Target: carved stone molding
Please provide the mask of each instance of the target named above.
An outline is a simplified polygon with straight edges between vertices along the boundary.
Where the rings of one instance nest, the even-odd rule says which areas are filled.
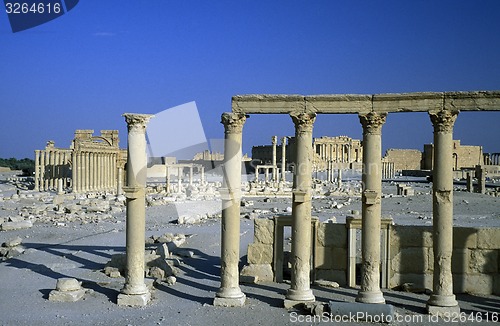
[[[460,111],[443,110],[437,111],[429,112],[430,119],[434,127],[434,132],[441,132],[450,133],[453,131],[453,127],[459,112]]]
[[[303,133],[307,132],[311,133],[313,128],[313,125],[315,121],[316,117],[316,113],[312,112],[291,112],[290,115],[295,126],[297,133]]]
[[[147,114],[139,114],[125,113],[121,116],[125,117],[125,120],[127,124],[128,129],[129,133],[133,131],[136,132],[140,131],[145,132],[146,126],[149,121],[155,115]]]
[[[226,135],[227,134],[242,133],[243,126],[246,121],[247,116],[245,114],[239,113],[227,113],[227,112],[222,114],[221,118],[221,122],[224,126]]]
[[[380,135],[382,127],[386,120],[387,113],[382,113],[370,112],[366,114],[359,114],[359,118],[361,123],[363,127],[363,133],[365,134],[369,134]]]

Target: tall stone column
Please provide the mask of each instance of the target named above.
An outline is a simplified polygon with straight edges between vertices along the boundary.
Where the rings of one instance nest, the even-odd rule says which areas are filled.
[[[83,184],[83,172],[84,174],[83,165],[82,152],[80,151],[78,151],[77,156],[78,156],[77,161],[78,165],[77,167],[78,171],[77,175],[78,179],[78,192],[82,192],[84,191]]]
[[[277,168],[276,170],[277,162],[277,136],[272,136],[272,165],[276,168],[273,168],[272,173],[272,182],[276,182],[277,180]]]
[[[180,167],[178,167],[178,193],[181,193],[182,191],[182,179],[183,169]]]
[[[123,178],[123,169],[120,167],[118,167],[117,178],[117,195],[122,195],[123,193],[123,184],[122,186]]]
[[[165,190],[167,194],[170,194],[170,170],[168,165],[165,165],[166,178],[165,180],[166,184],[165,186]]]
[[[40,181],[40,150],[35,150],[35,184],[34,189],[35,191],[39,191],[40,189],[39,185]]]
[[[200,179],[201,177],[200,181],[203,186],[205,183],[205,168],[203,165],[201,168],[201,175]]]
[[[363,127],[363,161],[362,182],[364,186],[362,197],[362,269],[361,288],[358,293],[356,301],[366,303],[386,303],[380,288],[380,269],[381,213],[381,155],[382,151],[381,146],[381,133],[382,127],[386,120],[386,113],[381,113],[369,112],[371,113],[359,115],[360,121]],[[339,185],[341,181],[341,173],[339,168]],[[344,153],[344,148],[342,145],[342,150]]]
[[[76,150],[72,150],[74,151],[71,153],[72,166],[71,173],[72,185],[71,183],[72,188],[72,192],[76,193],[78,192],[78,188],[77,187],[78,183],[77,178],[78,178],[77,173],[78,175],[77,166],[77,162],[78,158],[77,157]]]
[[[191,186],[193,183],[193,168],[192,164],[189,168],[189,185]]]
[[[242,146],[242,129],[247,117],[243,114],[229,113],[223,113],[221,119],[225,132],[223,169],[224,173],[222,188],[220,189],[222,202],[221,251],[221,285],[214,300],[214,306],[243,306],[245,302],[246,297],[239,287],[239,272],[238,265],[240,257],[239,251],[240,245],[240,218],[241,184]]]
[[[433,293],[430,297],[427,303],[428,312],[431,314],[438,314],[455,312],[459,312],[460,309],[453,293],[452,267],[453,231],[453,127],[459,111],[455,111],[441,110],[443,111],[428,112],[434,128],[434,142],[433,195],[433,242],[434,262],[433,285]]]
[[[312,132],[316,114],[312,112],[306,113],[291,113],[290,115],[295,125],[296,149],[296,169],[295,182],[293,191],[292,214],[292,233],[291,256],[292,269],[291,274],[291,287],[288,289],[284,303],[286,308],[292,307],[302,302],[310,302],[316,300],[310,288],[310,268],[311,246],[311,212],[312,204],[311,200],[312,182],[312,165],[313,161],[312,140]]]
[[[144,279],[145,243],[145,194],[147,171],[146,139],[145,137],[146,125],[152,116],[148,114],[129,114],[124,114],[128,129],[127,170],[127,186],[123,189],[127,197],[126,222],[126,282],[118,297],[118,305],[124,305],[143,306],[147,304],[150,299],[151,295],[145,284]]]
[[[287,137],[282,137],[281,140],[282,149],[281,168],[281,180],[284,184],[286,181],[286,143]]]

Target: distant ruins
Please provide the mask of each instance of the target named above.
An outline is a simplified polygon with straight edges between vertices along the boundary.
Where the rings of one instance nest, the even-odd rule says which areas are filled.
[[[118,191],[124,179],[123,173],[126,161],[126,151],[119,148],[118,130],[102,130],[100,136],[93,136],[94,130],[76,130],[74,139],[69,149],[56,148],[53,141],[49,141],[45,149],[35,151],[35,191],[42,191],[56,190],[61,193],[67,188],[71,188],[76,193],[94,191]]]

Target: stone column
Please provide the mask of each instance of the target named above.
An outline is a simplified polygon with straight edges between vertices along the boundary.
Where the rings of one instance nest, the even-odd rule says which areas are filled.
[[[265,183],[266,185],[269,181],[269,170],[267,167],[264,169],[265,173]]]
[[[84,173],[83,169],[83,165],[82,152],[80,151],[79,150],[77,154],[78,156],[77,161],[78,165],[77,167],[78,171],[77,175],[78,179],[78,192],[82,192],[84,191],[83,184],[83,173]]]
[[[166,183],[165,190],[167,194],[170,194],[170,170],[168,165],[165,165],[166,178],[165,181]]]
[[[386,120],[386,113],[379,113],[372,112],[359,115],[360,121],[363,127],[363,161],[362,182],[363,186],[362,201],[362,269],[361,288],[358,293],[356,301],[366,303],[386,303],[380,288],[380,268],[381,210],[381,129]],[[341,173],[339,169],[339,185],[341,182]]]
[[[475,175],[477,179],[477,183],[476,192],[478,193],[485,194],[486,192],[486,181],[485,177],[486,177],[485,169],[480,165],[476,165],[475,170]]]
[[[281,140],[282,147],[281,170],[281,175],[282,173],[281,179],[284,184],[286,181],[286,141],[287,137],[282,137]]]
[[[127,187],[123,187],[127,197],[126,222],[126,282],[118,297],[118,305],[126,305],[143,306],[147,304],[150,299],[151,295],[145,284],[144,279],[145,241],[145,192],[147,173],[146,139],[145,137],[146,125],[152,116],[147,114],[124,114],[125,119],[128,127],[127,172]]]
[[[35,150],[35,184],[34,189],[35,191],[39,191],[40,189],[39,185],[40,181],[40,150]]]
[[[203,165],[201,168],[201,178],[200,180],[202,185],[206,184],[205,183],[205,168]]]
[[[428,112],[434,128],[434,152],[433,156],[434,160],[433,177],[433,245],[434,259],[433,292],[427,303],[428,312],[431,314],[437,314],[459,312],[460,309],[453,293],[453,284],[451,266],[452,265],[453,233],[453,127],[459,111],[442,111]]]
[[[193,168],[192,164],[189,168],[189,185],[191,186],[193,183]]]
[[[221,251],[221,285],[214,300],[214,306],[243,306],[245,302],[246,297],[239,287],[239,272],[238,265],[240,257],[239,251],[240,245],[240,213],[241,191],[242,141],[242,129],[247,117],[243,114],[229,113],[222,113],[221,122],[224,126],[225,131],[223,175],[224,175],[222,187],[220,190],[222,202]]]
[[[338,169],[337,178],[337,184],[338,188],[341,188],[342,186],[342,169]]]
[[[276,168],[277,164],[277,136],[272,136],[272,164],[274,167],[272,171],[272,182],[276,182],[277,180],[277,172]]]
[[[291,278],[291,285],[286,294],[284,304],[286,308],[292,307],[302,302],[311,302],[316,300],[310,288],[310,283],[311,235],[311,212],[312,204],[311,200],[312,180],[312,164],[313,160],[312,141],[312,132],[316,114],[312,112],[306,113],[290,113],[291,117],[295,125],[296,149],[296,172],[292,203],[292,235],[291,258],[292,267]]]
[[[117,195],[122,195],[123,193],[123,184],[122,186],[123,178],[123,169],[120,167],[118,167],[117,184]]]
[[[181,193],[182,191],[182,179],[183,169],[180,167],[178,167],[178,193]]]

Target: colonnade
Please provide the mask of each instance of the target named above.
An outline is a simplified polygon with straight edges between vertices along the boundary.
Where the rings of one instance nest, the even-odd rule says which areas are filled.
[[[318,148],[316,152],[319,152],[320,159],[327,161],[332,161],[338,163],[350,163],[352,156],[352,146],[349,144],[327,144],[319,143],[321,144],[316,144],[317,148]]]
[[[188,181],[189,185],[193,185],[194,179],[194,168],[199,175],[200,179],[200,184],[205,184],[205,167],[200,164],[166,164],[166,192],[169,193],[171,192],[171,176],[175,171],[177,172],[178,192],[181,192],[182,188],[182,182],[184,175],[184,169],[189,167],[189,177]]]
[[[113,191],[117,189],[118,177],[119,172],[117,163],[118,159],[118,153],[115,151],[86,151],[74,150],[72,154],[73,192],[78,193],[92,191]]]
[[[395,166],[394,162],[382,162],[382,179],[391,179],[395,177]]]
[[[35,171],[34,184],[35,182],[34,191],[46,191],[53,190],[59,187],[60,182],[66,187],[71,179],[71,172],[69,163],[71,159],[71,150],[67,150],[47,147],[45,150],[35,150]]]
[[[484,164],[487,165],[500,165],[500,153],[485,153],[484,155],[483,153],[484,160]]]
[[[336,168],[336,162],[331,161],[327,161],[326,176],[326,181],[332,183],[336,182],[339,188],[342,186],[342,169]],[[335,171],[337,171],[336,175],[338,176],[336,178],[335,176]]]
[[[224,305],[233,306],[242,305],[243,294],[238,286],[239,235],[241,171],[241,146],[242,130],[247,114],[290,114],[295,125],[297,141],[295,179],[292,198],[292,249],[291,256],[292,274],[290,288],[285,297],[285,306],[292,306],[299,302],[310,302],[315,299],[310,287],[310,248],[311,230],[309,226],[311,219],[311,167],[313,159],[312,131],[317,112],[338,114],[357,113],[363,129],[362,214],[362,267],[361,286],[355,301],[366,303],[384,303],[385,299],[380,289],[380,255],[382,157],[381,130],[389,112],[428,112],[434,131],[433,212],[433,252],[434,262],[433,293],[426,304],[429,314],[457,313],[460,309],[454,295],[451,268],[453,221],[453,143],[452,136],[454,123],[460,110],[471,111],[500,111],[500,92],[421,93],[403,94],[302,96],[298,95],[245,95],[233,97],[233,113],[224,113],[222,121],[226,134],[224,183],[226,187],[223,198],[223,214],[221,264],[221,287],[214,302],[224,298]]]

